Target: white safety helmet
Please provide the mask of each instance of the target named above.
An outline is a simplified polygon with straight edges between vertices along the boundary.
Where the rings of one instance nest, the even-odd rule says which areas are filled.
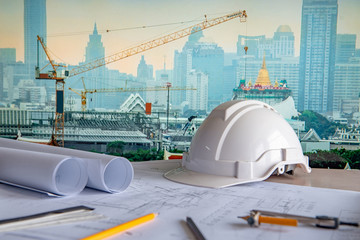
[[[308,157],[303,155],[302,149],[299,141],[293,129],[284,118],[269,105],[260,101],[250,100],[243,101],[238,100],[226,102],[216,107],[200,126],[192,140],[189,152],[184,154],[182,160],[182,167],[174,169],[164,174],[167,179],[186,184],[207,187],[218,188],[245,183],[265,180],[274,173],[281,174],[292,170],[299,165],[308,173],[312,171],[308,164]]]

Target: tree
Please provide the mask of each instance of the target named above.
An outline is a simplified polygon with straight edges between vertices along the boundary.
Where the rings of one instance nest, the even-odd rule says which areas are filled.
[[[111,154],[118,154],[122,155],[123,153],[125,142],[121,141],[113,141],[115,142],[111,142],[107,144],[107,152],[109,152]]]
[[[328,138],[328,137],[333,135],[338,127],[341,126],[340,124],[331,122],[325,118],[325,117],[318,113],[310,110],[304,110],[299,117],[299,120],[305,121],[306,132],[307,131],[308,131],[312,128],[318,133],[321,138]]]
[[[329,151],[318,150],[314,153],[305,153],[303,154],[309,157],[309,161],[310,167],[319,168],[329,168],[334,169],[338,168],[343,169],[346,165],[346,163],[348,163],[351,169],[360,169],[360,149],[358,150],[347,150],[343,148],[339,149],[333,149]]]
[[[333,152],[346,159],[349,164],[351,168],[356,169],[360,169],[360,149],[356,150],[347,150],[343,148],[339,149],[334,149],[330,151]]]
[[[122,156],[126,158],[130,161],[142,161],[159,160],[163,159],[164,151],[161,150],[159,151],[158,152],[156,148],[153,148],[149,150],[139,149],[136,151],[134,151],[128,152],[122,155]]]

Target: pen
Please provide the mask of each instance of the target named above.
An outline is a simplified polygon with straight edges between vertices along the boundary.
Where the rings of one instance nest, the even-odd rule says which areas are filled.
[[[337,229],[341,225],[345,225],[357,227],[360,227],[360,223],[356,222],[350,222],[340,221],[337,217],[322,216],[310,217],[280,213],[258,210],[252,210],[249,216],[237,217],[243,219],[247,221],[250,226],[258,227],[262,223],[283,225],[290,226],[298,226],[298,223],[309,224],[314,224],[316,227],[332,229]]]
[[[258,218],[257,219],[251,216],[246,216],[242,217],[238,217],[246,220],[249,224],[251,226],[257,226],[261,223],[273,224],[291,226],[296,226],[298,225],[298,221],[296,219],[284,218],[271,217],[263,216],[258,216]]]
[[[197,240],[206,240],[206,239],[201,232],[192,219],[193,218],[187,217],[186,220],[187,223],[190,228],[194,234]]]
[[[114,227],[100,232],[89,236],[82,239],[83,240],[101,240],[117,234],[121,232],[149,221],[155,218],[158,214],[156,213],[152,213],[147,215],[146,215],[136,219],[130,221],[119,225]]]

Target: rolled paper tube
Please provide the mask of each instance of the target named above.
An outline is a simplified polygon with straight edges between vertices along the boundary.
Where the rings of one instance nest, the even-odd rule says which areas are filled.
[[[83,190],[88,180],[86,164],[82,159],[56,154],[44,153],[0,147],[0,180],[4,181],[10,184],[31,188],[60,195],[70,195],[79,193]]]
[[[121,192],[127,189],[133,178],[134,172],[132,164],[125,158],[121,157],[115,157],[110,155],[95,153],[84,151],[38,144],[2,138],[0,138],[0,147],[12,148],[47,153],[52,153],[76,157],[84,159],[87,163],[89,179],[87,185],[89,187],[108,192]]]

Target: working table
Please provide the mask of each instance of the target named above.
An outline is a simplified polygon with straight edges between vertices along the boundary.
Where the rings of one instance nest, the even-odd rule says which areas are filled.
[[[265,181],[305,186],[308,186],[324,188],[336,189],[345,190],[356,191],[360,192],[360,170],[354,169],[350,170],[336,169],[332,169],[312,168],[312,172],[309,174],[303,172],[301,168],[296,168],[294,174],[295,175],[282,175],[278,176],[274,175]]]
[[[305,226],[293,227],[263,224],[258,228],[250,228],[245,221],[237,218],[248,214],[253,208],[307,216],[326,215],[337,217],[344,220],[360,221],[360,170],[345,170],[313,169],[312,174],[305,174],[297,169],[293,176],[273,176],[262,182],[241,185],[220,189],[213,189],[184,185],[167,180],[162,176],[164,172],[180,166],[180,162],[176,160],[156,161],[133,163],[135,173],[133,181],[126,191],[116,194],[111,194],[87,188],[78,195],[59,198],[50,197],[46,195],[18,188],[0,184],[0,213],[1,219],[17,217],[51,210],[80,205],[84,205],[95,208],[95,212],[104,215],[102,219],[31,229],[6,232],[0,232],[0,239],[13,240],[39,239],[54,240],[66,240],[79,239],[138,217],[154,212],[159,213],[158,217],[152,221],[118,235],[112,239],[162,239],[167,240],[196,239],[184,221],[188,215],[192,217],[207,239],[313,239],[359,239],[360,233],[360,228],[342,227],[337,230],[320,229],[315,227]]]

